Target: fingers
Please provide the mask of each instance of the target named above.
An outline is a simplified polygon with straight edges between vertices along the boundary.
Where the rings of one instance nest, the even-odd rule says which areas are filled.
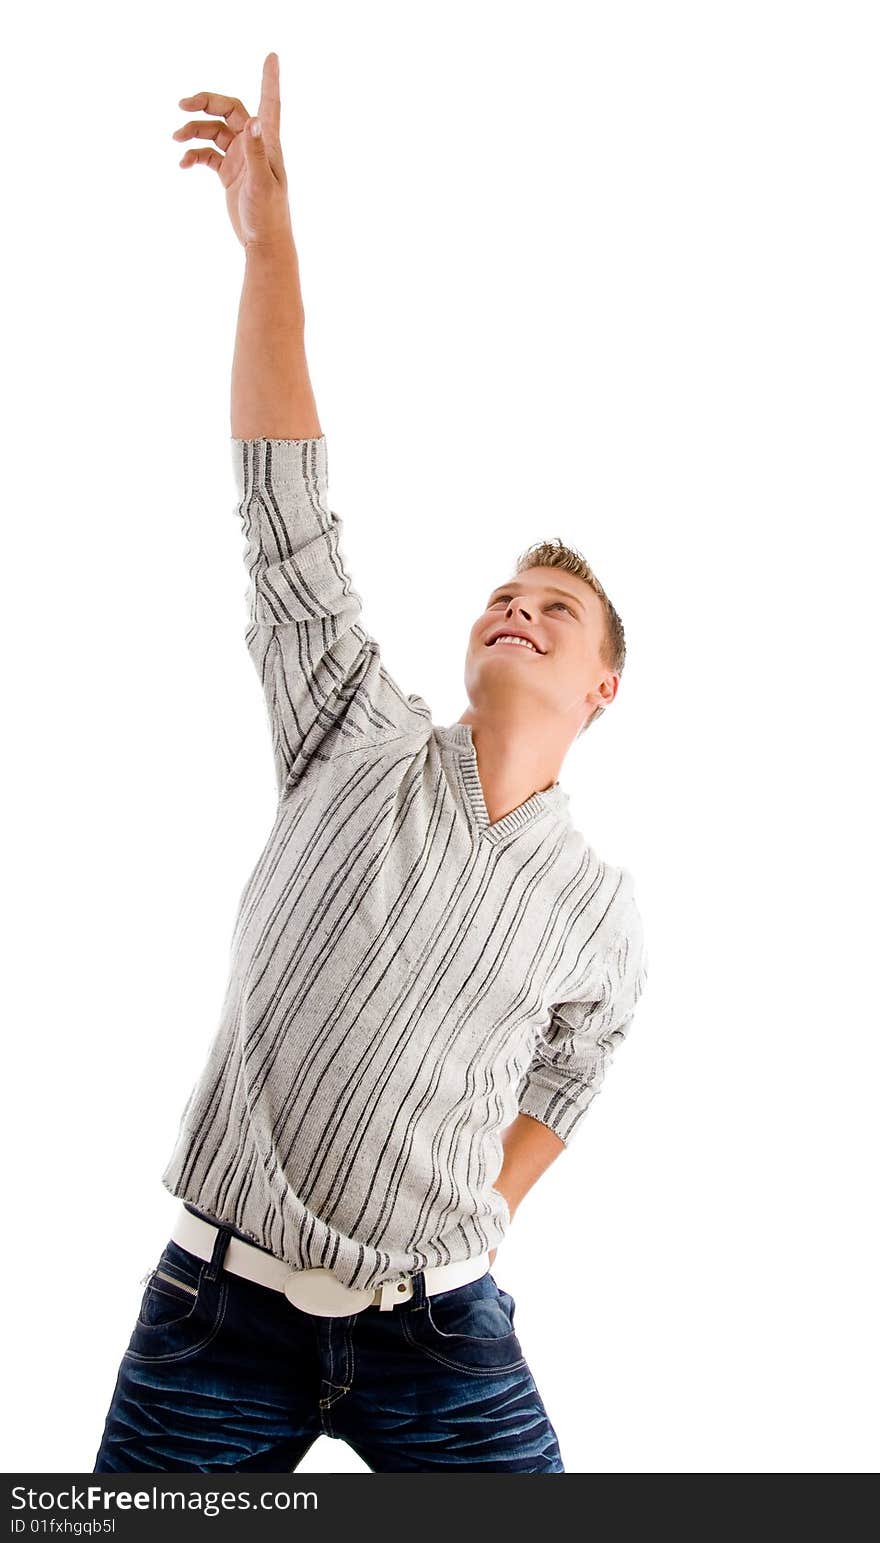
[[[173,132],[172,137],[180,141],[193,138],[214,140],[219,149],[226,152],[238,134],[244,130],[250,116],[239,99],[213,92],[202,92],[179,100],[179,106],[185,110],[215,114],[214,121],[202,120],[190,122]],[[271,52],[264,59],[259,115],[265,138],[278,143],[280,136],[280,107],[279,62],[277,53]],[[214,150],[192,148],[187,150],[178,164],[182,167],[202,163],[217,171],[224,165],[224,158]]]
[[[277,52],[270,52],[265,59],[263,67],[260,104],[258,113],[265,136],[277,143],[280,138],[280,103],[279,58]]]
[[[220,149],[225,152],[236,136],[233,132],[222,120],[198,120],[186,124],[173,132],[172,137],[179,140],[195,138],[213,139]]]
[[[239,99],[210,92],[204,92],[180,99],[178,106],[190,111],[200,111],[210,113],[225,119],[233,133],[237,134],[243,129],[248,119],[249,115]]]
[[[226,159],[215,151],[206,149],[188,149],[178,164],[181,168],[200,163],[205,164],[219,173]]]

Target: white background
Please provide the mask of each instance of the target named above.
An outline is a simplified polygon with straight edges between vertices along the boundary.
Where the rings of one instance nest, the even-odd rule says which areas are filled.
[[[650,978],[635,1023],[580,1134],[523,1202],[494,1266],[571,1472],[854,1471],[876,1468],[877,843],[875,763],[878,467],[877,11],[871,4],[675,3],[215,4],[208,9],[160,5],[140,16],[106,5],[26,9],[6,32],[4,309],[5,473],[4,869],[6,873],[4,1295],[7,1472],[90,1471],[147,1272],[166,1243],[178,1205],[160,1184],[181,1111],[219,1021],[236,901],[274,818],[274,775],[262,694],[244,645],[246,579],[229,452],[229,379],[243,261],[214,172],[180,167],[178,98],[207,88],[237,95],[255,112],[264,54],[280,55],[283,142],[307,313],[307,347],[345,554],[388,669],[445,724],[461,716],[467,633],[487,594],[531,541],[559,535],[585,552],[624,619],[629,655],[616,703],[572,750],[561,772],[576,821],[603,858],[631,868],[649,940]],[[298,1471],[367,1471],[349,1447],[322,1437]]]

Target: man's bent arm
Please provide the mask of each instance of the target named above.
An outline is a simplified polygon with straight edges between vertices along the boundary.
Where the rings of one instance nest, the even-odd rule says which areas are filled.
[[[304,310],[300,287],[298,257],[293,238],[267,246],[247,245],[246,264],[237,325],[231,387],[231,435],[237,439],[273,438],[282,439],[316,438],[322,435],[307,366],[304,342]]]
[[[502,1133],[504,1159],[495,1186],[507,1201],[512,1216],[525,1194],[565,1148],[565,1143],[550,1128],[528,1114],[520,1113]]]

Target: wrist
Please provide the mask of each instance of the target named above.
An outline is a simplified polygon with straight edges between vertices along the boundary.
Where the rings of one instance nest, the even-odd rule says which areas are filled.
[[[298,264],[298,257],[292,232],[275,237],[244,242],[245,257],[248,264]]]
[[[249,243],[246,252],[242,305],[247,315],[269,311],[283,321],[285,328],[295,327],[298,332],[304,332],[305,319],[297,256],[292,242],[278,242]]]

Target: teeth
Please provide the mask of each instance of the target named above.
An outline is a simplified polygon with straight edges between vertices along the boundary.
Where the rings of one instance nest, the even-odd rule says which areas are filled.
[[[497,643],[511,643],[537,651],[531,643],[525,639],[508,635],[501,635],[494,641]]]

